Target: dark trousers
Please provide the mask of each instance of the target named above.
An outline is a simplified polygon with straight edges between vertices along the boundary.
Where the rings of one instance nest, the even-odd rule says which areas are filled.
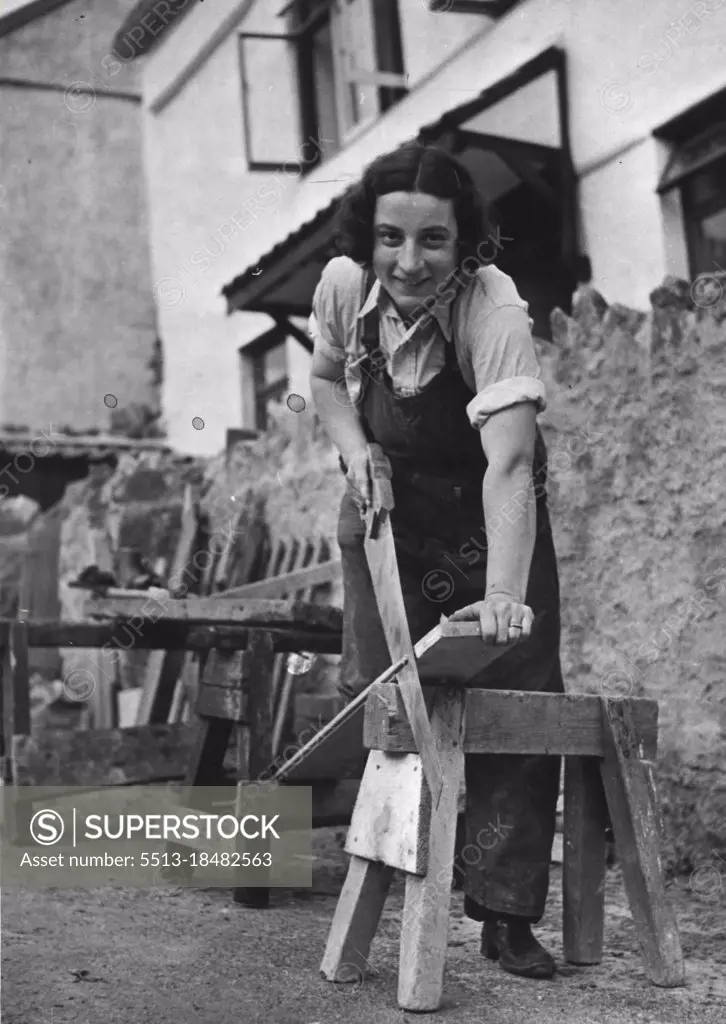
[[[546,902],[560,775],[559,756],[467,755],[465,769],[466,793],[466,841],[460,857],[465,869],[464,894],[487,910],[541,919]],[[400,579],[413,644],[439,623],[439,618],[484,597],[486,584],[485,554],[472,565],[474,546],[468,545],[466,559],[458,553],[473,536],[470,528],[475,515],[481,522],[481,506],[465,509],[456,495],[438,490],[433,499],[424,493],[394,487],[396,506],[393,521]],[[486,685],[490,688],[563,693],[559,654],[559,592],[556,562],[546,505],[538,511],[538,531],[526,598],[536,617],[532,634],[486,670]],[[350,700],[390,666],[390,658],[374,595],[363,544],[365,526],[347,491],[342,501],[338,531],[343,570],[344,612],[340,692]]]

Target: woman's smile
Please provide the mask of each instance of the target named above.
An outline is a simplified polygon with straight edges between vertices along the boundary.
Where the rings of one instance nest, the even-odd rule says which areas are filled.
[[[407,316],[415,312],[428,297],[435,294],[438,286],[446,281],[455,268],[458,233],[451,200],[444,200],[427,194],[399,192],[378,197],[375,211],[373,267],[380,282],[390,295],[402,315]]]

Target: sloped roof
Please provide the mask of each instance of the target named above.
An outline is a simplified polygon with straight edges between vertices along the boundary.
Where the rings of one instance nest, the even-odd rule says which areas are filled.
[[[168,21],[161,17],[156,9],[160,6],[158,0],[138,0],[125,19],[113,38],[112,48],[121,59],[129,60],[129,50],[133,50],[133,58],[147,55],[168,33],[191,8],[196,0],[176,0],[172,7],[171,16]],[[131,35],[134,29],[139,30]]]
[[[70,0],[35,0],[22,4],[16,4],[10,12],[4,10],[8,0],[3,0],[3,5],[0,9],[0,36],[7,35],[28,23],[72,1]]]

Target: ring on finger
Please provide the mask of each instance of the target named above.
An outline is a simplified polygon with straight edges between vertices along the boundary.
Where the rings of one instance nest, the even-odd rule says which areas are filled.
[[[514,623],[510,623],[509,626],[509,630],[514,630],[521,631],[523,628],[522,624]]]

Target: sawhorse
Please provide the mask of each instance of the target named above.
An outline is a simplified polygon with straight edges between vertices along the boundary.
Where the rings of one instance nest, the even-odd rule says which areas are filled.
[[[363,739],[370,751],[346,843],[351,859],[320,969],[325,979],[344,983],[362,979],[395,868],[405,873],[405,899],[401,925],[398,1006],[411,1011],[438,1010],[442,994],[449,921],[458,795],[466,753],[565,755],[564,916],[564,959],[575,964],[596,964],[602,959],[604,916],[605,824],[607,806],[613,823],[625,886],[649,978],[657,986],[672,987],[684,984],[685,971],[676,921],[666,896],[659,851],[660,819],[651,766],[657,747],[657,701],[637,699],[608,699],[595,696],[475,689],[450,685],[456,669],[450,666],[445,684],[425,688],[445,784],[437,807],[432,806],[401,696],[396,683],[375,684],[367,698]]]

